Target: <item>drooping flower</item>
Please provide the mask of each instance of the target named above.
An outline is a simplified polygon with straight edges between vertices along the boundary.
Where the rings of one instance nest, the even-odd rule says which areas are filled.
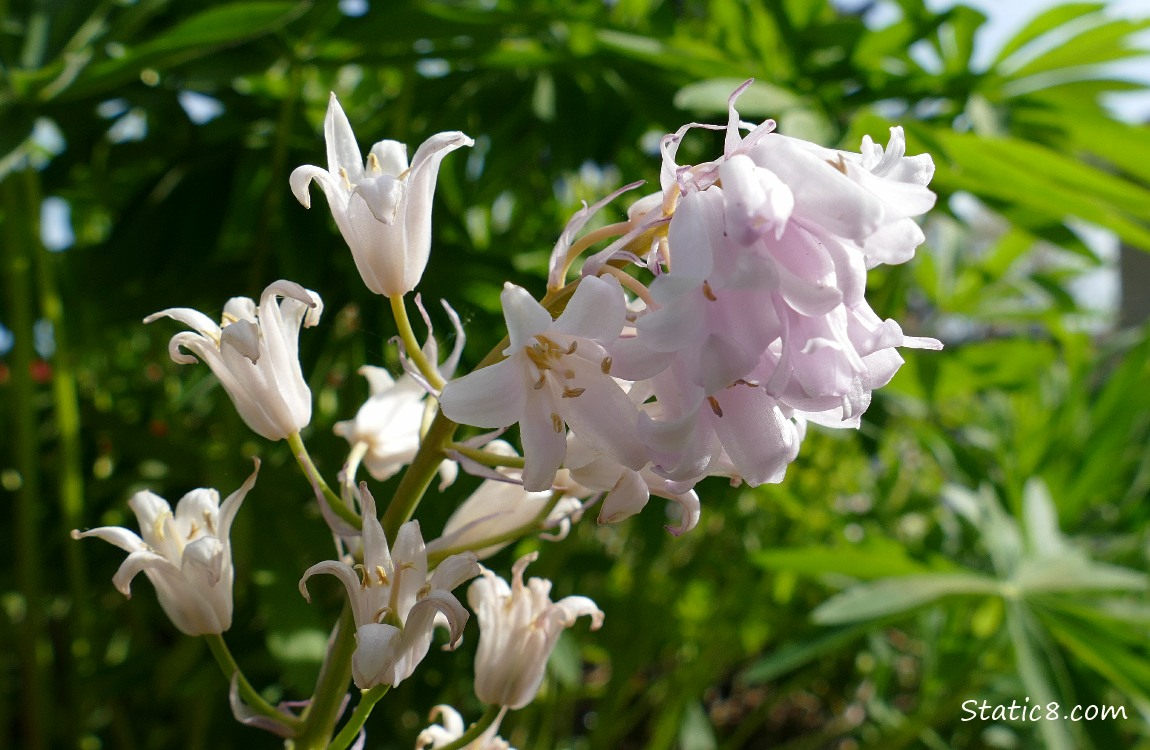
[[[197,357],[207,363],[222,384],[243,419],[253,431],[270,440],[284,439],[308,425],[311,415],[311,393],[303,376],[298,355],[298,336],[300,328],[313,326],[320,320],[323,303],[317,294],[291,281],[281,280],[269,285],[261,295],[258,308],[250,298],[234,297],[225,304],[221,326],[203,314],[190,308],[171,308],[150,315],[143,320],[147,324],[163,317],[172,318],[195,329],[174,335],[169,344],[169,354],[177,364],[197,363]],[[189,350],[194,356],[183,353],[181,349]],[[277,304],[277,296],[284,299]]]
[[[221,503],[216,489],[203,488],[190,491],[178,502],[174,515],[166,500],[148,491],[137,492],[128,502],[140,526],[140,536],[122,527],[100,527],[83,532],[72,530],[72,539],[96,536],[130,553],[113,578],[114,586],[127,597],[131,596],[130,583],[142,571],[154,585],[161,606],[176,627],[188,635],[220,634],[230,628],[232,617],[234,571],[229,537],[231,525],[242,502],[254,485],[260,462],[255,458],[255,470],[241,486]]]
[[[582,511],[582,504],[577,498],[564,495],[554,502],[555,494],[564,492],[558,488],[542,492],[529,492],[513,479],[486,479],[450,516],[440,537],[427,544],[428,553],[463,548],[473,548],[480,560],[489,557],[516,540],[511,534],[518,531],[524,536],[544,529],[561,528],[560,535],[565,535],[562,529],[569,526],[573,517],[577,520]],[[566,479],[566,471],[561,469],[557,476]]]
[[[414,458],[420,443],[420,429],[424,419],[427,391],[408,374],[395,379],[382,367],[362,366],[359,371],[369,382],[370,396],[359,409],[354,419],[339,422],[334,425],[334,432],[347,440],[354,451],[361,452],[363,462],[370,474],[376,479],[382,481],[391,477]],[[456,474],[454,462],[444,462],[443,479],[449,484]],[[349,461],[349,467],[356,462]]]
[[[563,630],[573,625],[580,615],[590,616],[592,630],[600,628],[604,615],[591,599],[580,596],[568,596],[556,603],[550,600],[551,581],[533,577],[525,584],[523,580],[524,569],[539,556],[534,552],[520,558],[513,566],[511,585],[486,568],[482,568],[482,576],[469,586],[468,601],[479,619],[480,637],[475,666],[475,693],[483,703],[517,709],[529,704],[537,693],[543,678],[546,664]]]
[[[434,724],[420,732],[417,738],[415,750],[435,750],[457,741],[464,735],[465,728],[462,716],[450,705],[438,705],[432,709],[430,719],[440,718],[443,724]],[[497,734],[501,721],[507,710],[503,710],[486,730],[478,737],[459,750],[516,750]]]
[[[326,170],[312,165],[299,166],[290,176],[290,185],[294,195],[306,209],[312,204],[308,186],[314,179],[323,190],[336,223],[352,254],[363,281],[371,291],[389,297],[400,296],[414,289],[422,275],[430,255],[432,199],[441,161],[451,151],[475,143],[471,138],[458,131],[438,133],[419,146],[409,166],[406,145],[393,140],[379,141],[372,147],[364,163],[349,122],[333,92],[330,99],[324,125],[328,165]]]
[[[335,575],[345,587],[352,607],[357,644],[351,661],[355,685],[364,690],[380,684],[397,685],[412,674],[429,650],[438,612],[443,615],[450,633],[448,648],[454,648],[460,641],[468,614],[450,590],[479,574],[480,569],[472,552],[447,557],[428,577],[427,556],[418,521],[409,521],[401,526],[391,550],[376,514],[376,503],[365,485],[361,485],[363,500],[363,564],[353,567],[341,561],[324,561],[311,566],[299,581],[300,592],[310,602],[306,582],[313,575],[323,573]]]
[[[637,470],[648,462],[636,431],[637,409],[610,374],[612,360],[606,348],[616,340],[625,322],[626,305],[618,280],[586,277],[581,281],[563,313],[555,320],[525,289],[507,283],[501,296],[511,344],[503,352],[507,359],[447,383],[440,398],[442,412],[455,422],[493,429],[519,423],[525,459],[522,484],[527,491],[549,490],[566,453],[565,423],[594,449],[613,455],[622,465]]]

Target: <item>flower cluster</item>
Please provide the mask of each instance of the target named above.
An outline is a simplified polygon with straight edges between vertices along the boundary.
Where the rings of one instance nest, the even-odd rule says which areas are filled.
[[[445,302],[457,343],[443,361],[419,294],[414,299],[429,332],[425,345],[417,343],[404,298],[416,288],[430,256],[432,196],[442,158],[473,140],[459,132],[438,133],[422,144],[409,164],[403,143],[376,142],[364,162],[347,118],[333,94],[324,120],[328,167],[299,166],[289,180],[296,198],[310,208],[310,184],[317,181],[367,288],[388,298],[400,335],[403,376],[365,365],[371,395],[352,417],[334,426],[349,445],[337,496],[308,456],[300,432],[311,422],[311,394],[297,355],[299,330],[319,323],[320,296],[289,280],[272,282],[257,302],[240,296],[225,303],[221,324],[190,308],[169,308],[144,319],[172,318],[192,329],[173,336],[168,351],[176,363],[206,362],[248,426],[266,439],[288,441],[336,538],[336,557],[304,570],[298,590],[310,602],[309,579],[330,573],[344,586],[354,628],[336,628],[325,665],[312,700],[302,714],[269,705],[244,679],[218,636],[231,626],[233,567],[228,531],[256,473],[221,504],[215,490],[193,490],[175,508],[147,491],[129,500],[142,531],[100,527],[73,536],[102,538],[130,553],[112,580],[123,593],[141,570],[152,580],[167,616],[184,633],[207,636],[230,681],[236,719],[290,738],[328,739],[342,712],[348,676],[364,693],[332,746],[348,747],[383,693],[410,677],[429,651],[436,626],[448,630],[447,650],[460,644],[470,614],[452,591],[473,578],[466,598],[480,625],[474,691],[489,711],[468,730],[452,707],[439,705],[415,746],[508,750],[497,732],[504,715],[535,700],[560,633],[586,614],[594,631],[605,617],[592,600],[578,595],[551,601],[551,581],[523,576],[536,551],[513,563],[510,583],[478,563],[529,534],[557,540],[597,502],[599,523],[625,520],[658,495],[679,508],[670,533],[684,534],[698,524],[702,507],[694,485],[710,475],[755,485],[781,481],[810,423],[857,428],[874,390],[890,381],[902,362],[897,347],[940,348],[937,340],[905,336],[897,322],[880,319],[864,299],[868,268],[907,261],[925,237],[913,218],[933,207],[931,157],[906,155],[903,131],[894,127],[885,149],[866,137],[859,154],[828,149],[773,132],[775,123],[744,124],[734,106],[741,89],[732,94],[726,126],[690,124],[663,139],[660,190],[633,203],[615,241],[583,262],[579,280],[565,284],[569,268],[602,231],[575,238],[597,210],[633,185],[574,215],[552,252],[548,296],[539,302],[522,287],[507,282],[500,296],[509,337],[481,368],[452,380],[465,339],[459,317]],[[437,471],[444,490],[461,468],[486,480],[456,507],[439,535],[427,542],[414,512]],[[711,162],[677,165],[678,144],[693,127],[724,132],[724,152]],[[366,483],[356,484],[361,465],[378,482],[404,472],[382,516]],[[497,437],[516,424],[522,451]],[[455,440],[460,424],[489,430]]]
[[[865,138],[861,154],[832,150],[775,133],[773,122],[745,125],[734,108],[739,89],[731,98],[722,156],[694,166],[675,163],[679,143],[690,128],[718,126],[689,125],[664,139],[661,191],[638,201],[630,211],[629,232],[583,264],[583,275],[563,312],[555,320],[520,287],[507,284],[502,299],[510,340],[502,361],[447,384],[440,399],[444,414],[464,423],[493,428],[519,423],[525,454],[524,486],[531,491],[549,487],[559,466],[567,465],[576,481],[607,492],[600,521],[615,521],[637,512],[654,493],[672,499],[684,509],[676,534],[691,528],[698,517],[698,499],[691,488],[701,479],[715,474],[754,485],[780,481],[796,456],[808,421],[832,427],[857,427],[874,389],[888,382],[902,362],[896,347],[940,348],[937,340],[904,336],[897,322],[879,319],[864,298],[867,268],[908,260],[924,236],[913,218],[931,208],[936,196],[926,187],[934,170],[929,155],[906,157],[903,130],[894,127],[886,149]],[[574,218],[552,254],[551,289],[560,292],[573,249],[572,236],[595,209],[585,209]]]

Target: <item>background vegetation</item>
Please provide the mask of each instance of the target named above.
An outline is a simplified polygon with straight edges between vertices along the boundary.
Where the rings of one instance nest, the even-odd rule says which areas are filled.
[[[330,432],[367,394],[357,366],[389,361],[387,308],[363,287],[325,209],[302,210],[286,187],[291,168],[324,160],[320,127],[329,91],[337,92],[365,146],[385,136],[415,144],[438,130],[463,129],[477,146],[447,157],[436,202],[436,251],[421,289],[425,299],[447,298],[466,317],[472,365],[501,335],[497,293],[507,277],[541,291],[548,250],[572,210],[633,179],[657,180],[656,138],[688,121],[723,121],[728,92],[749,76],[757,82],[739,103],[746,119],[777,118],[782,132],[854,150],[865,132],[884,143],[889,124],[905,126],[910,152],[934,155],[939,204],[926,223],[928,241],[912,264],[871,273],[873,306],[912,333],[945,339],[943,353],[915,352],[854,433],[813,429],[783,484],[753,490],[706,483],[702,526],[680,540],[664,533],[658,504],[624,525],[599,528],[588,518],[566,542],[547,546],[535,572],[554,578],[558,594],[587,593],[608,613],[603,631],[565,635],[539,701],[506,720],[504,734],[518,748],[1150,748],[1150,601],[1146,598],[1150,464],[1150,342],[1145,325],[1119,327],[1081,280],[1106,264],[1091,227],[1104,227],[1131,247],[1150,251],[1150,131],[1112,119],[1101,98],[1146,86],[1117,79],[1103,64],[1140,55],[1134,38],[1150,21],[1113,18],[1101,2],[1060,5],[1031,20],[984,66],[971,61],[983,14],[962,5],[940,13],[908,0],[879,28],[822,0],[574,0],[423,0],[336,2],[7,1],[0,5],[0,213],[4,275],[0,304],[0,492],[7,519],[0,557],[0,745],[23,748],[276,748],[276,739],[231,721],[224,683],[201,641],[179,636],[142,582],[129,603],[108,584],[121,555],[106,545],[72,543],[69,529],[129,522],[125,499],[145,486],[174,501],[194,486],[237,487],[259,453],[265,468],[234,529],[238,574],[232,648],[270,699],[306,697],[339,599],[331,586],[308,608],[295,591],[300,570],[329,554],[329,539],[285,445],[264,443],[246,430],[205,367],[175,367],[165,354],[172,327],[140,325],[143,315],[174,305],[210,311],[286,276],[322,294],[326,321],[301,337],[317,407],[307,442],[330,475],[347,446]],[[433,702],[450,702],[475,717],[469,674],[474,630],[461,655],[437,653],[379,708],[369,724],[370,748],[410,748]],[[1124,705],[1125,721],[1019,723],[962,720],[965,699],[1002,703]],[[687,140],[682,161],[711,157],[720,144],[702,133]],[[426,529],[446,517],[453,503],[428,501]]]

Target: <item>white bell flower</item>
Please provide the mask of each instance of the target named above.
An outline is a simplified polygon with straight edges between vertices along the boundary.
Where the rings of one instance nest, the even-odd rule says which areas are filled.
[[[178,502],[174,515],[167,501],[148,491],[137,492],[128,502],[140,526],[140,536],[123,527],[100,527],[81,532],[73,529],[72,538],[98,537],[130,553],[113,578],[114,586],[129,599],[131,581],[142,571],[154,585],[161,606],[176,627],[188,635],[220,634],[229,628],[232,620],[234,571],[229,537],[231,525],[242,502],[254,485],[259,469],[259,460],[255,458],[255,469],[246,481],[221,504],[216,489],[203,488],[190,491]]]
[[[432,136],[419,147],[409,165],[406,145],[393,140],[380,141],[371,148],[365,164],[349,122],[333,92],[324,122],[328,166],[326,170],[312,165],[299,166],[290,176],[290,185],[294,195],[306,209],[312,204],[308,186],[314,179],[324,192],[336,223],[352,254],[363,281],[371,291],[389,297],[400,296],[416,288],[430,255],[432,200],[441,161],[450,152],[463,146],[472,146],[474,141],[460,131],[444,132]]]
[[[323,307],[319,295],[291,281],[281,280],[269,285],[261,295],[258,308],[250,298],[234,297],[225,304],[221,326],[203,314],[190,308],[171,308],[150,315],[143,320],[147,324],[163,317],[173,318],[195,330],[176,334],[170,341],[169,354],[177,364],[197,363],[197,357],[207,363],[224,387],[244,421],[253,431],[270,440],[284,439],[308,425],[311,415],[311,393],[302,373],[298,355],[298,336],[301,326],[310,327],[319,322]],[[284,298],[277,305],[276,297]],[[189,350],[195,357],[180,350]]]
[[[563,630],[572,626],[580,615],[589,615],[593,631],[601,626],[604,615],[590,598],[572,595],[554,603],[550,598],[551,581],[533,577],[525,584],[523,580],[524,569],[539,556],[534,552],[520,558],[513,566],[511,585],[488,569],[482,567],[482,576],[469,586],[468,601],[479,619],[480,636],[475,665],[475,693],[486,704],[518,709],[530,703],[536,695],[542,681],[546,664]]]
[[[357,643],[352,659],[353,678],[356,685],[365,690],[380,684],[397,685],[412,674],[429,650],[438,613],[442,614],[450,631],[449,649],[460,643],[468,614],[450,590],[479,574],[480,569],[472,552],[447,557],[428,577],[427,556],[418,521],[409,521],[401,526],[391,550],[377,516],[375,500],[362,484],[363,501],[363,564],[353,567],[341,561],[324,561],[311,566],[299,581],[300,592],[310,602],[306,582],[313,574],[324,573],[332,574],[344,584],[352,607]]]

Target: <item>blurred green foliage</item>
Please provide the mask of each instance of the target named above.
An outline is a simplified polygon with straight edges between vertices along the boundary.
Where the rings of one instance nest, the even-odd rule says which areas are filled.
[[[822,0],[576,0],[412,0],[337,2],[9,1],[0,5],[0,202],[4,272],[0,319],[12,339],[0,356],[0,489],[8,519],[0,560],[0,745],[23,748],[273,748],[278,741],[231,720],[224,683],[202,644],[173,630],[143,582],[129,603],[108,585],[119,553],[67,539],[70,528],[130,523],[125,498],[146,486],[173,501],[194,486],[237,487],[258,453],[265,468],[232,533],[237,556],[236,623],[227,638],[249,676],[273,700],[306,698],[340,597],[319,583],[309,608],[295,590],[300,571],[329,554],[330,540],[284,445],[267,445],[245,429],[205,367],[174,367],[165,354],[171,328],[141,326],[143,315],[174,305],[216,312],[229,296],[252,295],[282,276],[319,291],[328,306],[324,324],[303,334],[302,355],[317,402],[308,444],[329,477],[345,458],[331,424],[354,413],[367,390],[354,371],[363,363],[393,363],[387,307],[364,289],[324,208],[304,212],[286,188],[291,168],[324,159],[320,128],[329,90],[336,92],[364,143],[391,137],[414,145],[438,130],[463,129],[478,143],[446,159],[436,202],[436,250],[421,289],[424,299],[447,298],[464,316],[472,365],[502,336],[497,293],[508,277],[539,292],[549,249],[572,211],[631,180],[657,180],[656,138],[688,121],[723,121],[728,93],[749,76],[757,81],[738,103],[745,119],[777,118],[781,132],[855,150],[865,132],[882,142],[890,124],[905,126],[909,153],[932,153],[940,199],[915,262],[871,273],[873,306],[915,335],[940,335],[945,351],[914,354],[852,433],[812,429],[784,484],[752,490],[705,483],[703,524],[681,540],[664,533],[658,504],[618,527],[581,523],[567,541],[548,546],[532,572],[554,579],[557,592],[591,595],[608,615],[602,631],[565,634],[539,701],[506,719],[503,733],[518,748],[811,748],[1150,747],[1150,602],[1146,595],[1150,469],[1150,342],[1146,329],[1115,331],[1074,286],[1105,263],[1085,226],[1103,227],[1131,245],[1150,251],[1150,131],[1112,118],[1102,97],[1146,87],[1114,76],[1104,64],[1144,54],[1135,41],[1150,20],[1110,17],[1103,2],[1059,5],[1031,20],[983,67],[971,60],[984,15],[966,6],[934,12],[920,0],[898,0],[893,20],[878,29]],[[433,653],[416,675],[391,694],[368,723],[371,748],[409,748],[435,701],[478,715],[469,680],[475,625],[458,654]],[[1023,702],[1125,706],[1125,721],[964,722],[963,701]],[[71,238],[42,242],[40,213],[48,197],[67,208]],[[437,530],[472,479],[422,507],[424,529]],[[686,140],[681,162],[712,157],[719,142],[702,133]]]

